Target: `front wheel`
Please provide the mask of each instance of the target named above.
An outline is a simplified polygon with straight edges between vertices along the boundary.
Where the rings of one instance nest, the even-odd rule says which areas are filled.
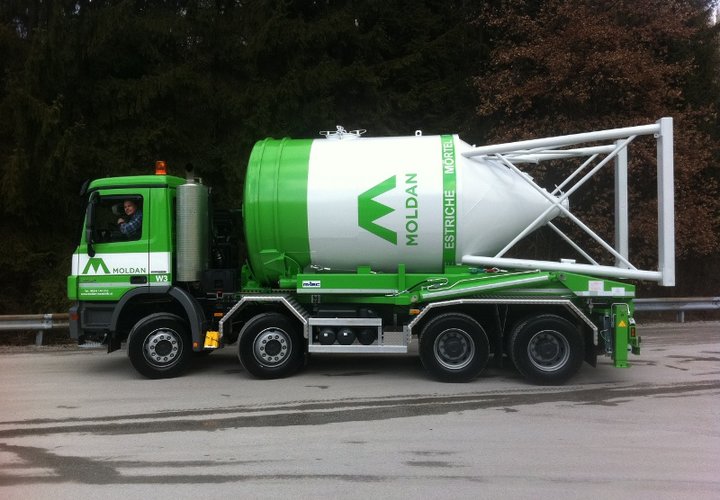
[[[297,324],[281,313],[263,313],[252,318],[245,324],[240,333],[238,345],[238,358],[247,371],[256,377],[265,379],[286,377],[300,369],[304,363],[304,343],[302,337],[298,331]]]
[[[584,356],[584,343],[582,335],[568,320],[556,315],[547,314],[530,318],[517,324],[510,335],[510,356],[518,371],[529,380],[542,384],[560,384],[566,381],[580,369]]]
[[[420,335],[420,358],[425,369],[438,380],[446,382],[466,382],[475,378],[483,371],[487,364],[489,356],[489,343],[487,335],[480,324],[471,317],[460,313],[445,313],[431,320],[423,329]]]
[[[151,379],[168,378],[176,377],[186,370],[192,358],[192,351],[191,342],[186,322],[176,315],[164,313],[157,313],[146,317],[139,321],[130,332],[128,340],[128,355],[132,364],[139,373]]]

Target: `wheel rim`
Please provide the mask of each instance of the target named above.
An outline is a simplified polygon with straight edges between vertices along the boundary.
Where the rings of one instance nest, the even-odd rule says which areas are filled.
[[[156,367],[165,368],[172,366],[180,360],[180,355],[183,349],[183,343],[182,336],[174,330],[166,328],[161,328],[153,331],[147,336],[143,345],[143,353],[146,360],[152,365]]]
[[[464,368],[472,362],[475,354],[475,345],[470,335],[466,332],[462,330],[453,328],[443,331],[436,339],[434,343],[434,352],[436,360],[445,368],[451,370],[459,370]]]
[[[253,349],[254,355],[257,361],[265,366],[272,367],[280,365],[289,357],[292,345],[292,341],[288,333],[281,329],[277,328],[269,328],[262,331],[255,339]]]
[[[564,367],[567,363],[570,357],[570,346],[566,337],[559,332],[554,330],[544,330],[534,334],[529,341],[527,349],[529,360],[537,369],[546,372],[551,372],[556,371]]]

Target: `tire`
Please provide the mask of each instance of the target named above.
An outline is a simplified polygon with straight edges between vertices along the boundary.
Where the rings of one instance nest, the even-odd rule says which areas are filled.
[[[437,380],[445,382],[466,382],[475,379],[487,366],[490,351],[488,338],[482,326],[475,320],[469,316],[459,313],[447,313],[438,316],[430,321],[421,331],[419,343],[419,349],[421,361],[425,369]]]
[[[239,335],[238,350],[238,356],[241,363],[248,372],[258,378],[269,379],[286,377],[298,371],[305,363],[303,336],[298,332],[297,323],[280,313],[262,313],[249,320],[243,327]]]
[[[511,333],[509,346],[511,359],[519,372],[526,378],[535,383],[547,385],[560,384],[564,383],[578,371],[582,364],[584,357],[584,341],[582,335],[574,325],[567,320],[557,315],[548,314],[532,317],[520,322],[514,327]]]
[[[186,322],[176,315],[165,313],[157,313],[148,316],[139,321],[132,329],[128,338],[128,355],[133,366],[139,373],[148,378],[155,379],[176,377],[185,371],[189,365],[193,355],[191,341]]]

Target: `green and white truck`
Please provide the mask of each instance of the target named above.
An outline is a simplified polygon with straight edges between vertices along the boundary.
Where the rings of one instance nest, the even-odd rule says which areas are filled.
[[[454,135],[368,138],[339,127],[318,140],[268,139],[256,143],[248,162],[241,210],[214,210],[209,188],[189,173],[183,177],[168,175],[161,161],[155,174],[98,179],[83,188],[88,203],[83,228],[67,282],[72,336],[82,343],[103,342],[111,353],[125,343],[130,360],[139,373],[150,378],[174,377],[184,372],[196,356],[234,343],[245,371],[261,379],[289,376],[304,365],[308,353],[404,353],[416,341],[421,362],[434,379],[456,382],[474,380],[490,362],[510,361],[523,376],[537,383],[563,383],[586,361],[594,366],[598,355],[608,355],[616,367],[628,367],[628,352],[640,353],[633,315],[635,286],[626,280],[652,280],[666,286],[674,285],[674,259],[672,118],[664,118],[653,124],[480,147],[471,146]],[[627,145],[642,135],[657,140],[658,236],[657,269],[643,270],[629,262]],[[610,245],[572,212],[570,198],[599,172],[614,169],[615,239]],[[567,243],[572,259],[532,260],[507,256],[526,235],[544,225]],[[546,191],[517,166],[541,163],[554,170],[562,162],[579,162],[563,182]],[[128,204],[135,207],[137,233],[122,230]]]

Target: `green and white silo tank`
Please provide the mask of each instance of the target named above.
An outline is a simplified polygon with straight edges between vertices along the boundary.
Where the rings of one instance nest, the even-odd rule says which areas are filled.
[[[408,272],[440,272],[445,264],[459,263],[463,255],[492,256],[503,248],[553,204],[521,175],[496,162],[471,160],[460,154],[473,148],[454,135],[408,137],[299,140],[265,140],[257,143],[252,152],[247,171],[243,207],[249,259],[256,278],[263,283],[269,284],[303,270],[312,265],[338,272],[354,272],[358,266],[368,266],[377,271],[394,272],[401,263]],[[556,207],[545,216],[546,222],[559,214]]]

